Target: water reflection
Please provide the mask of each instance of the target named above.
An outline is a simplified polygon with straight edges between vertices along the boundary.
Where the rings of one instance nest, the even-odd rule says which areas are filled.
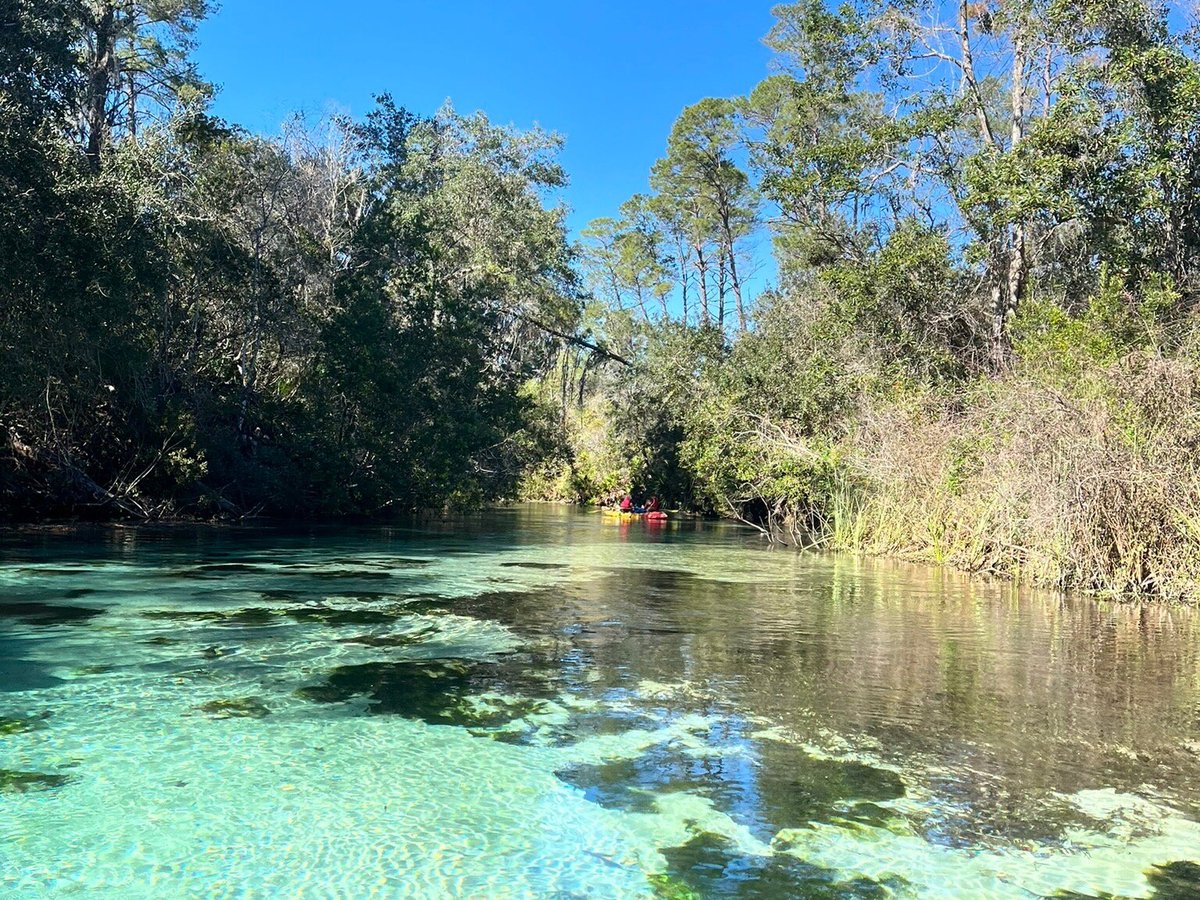
[[[797,582],[729,583],[686,573],[627,570],[571,587],[569,598],[555,598],[541,624],[561,616],[585,624],[575,641],[602,683],[616,685],[634,678],[708,685],[711,697],[794,730],[813,741],[825,730],[868,738],[882,756],[910,760],[917,755],[966,775],[961,784],[945,781],[944,790],[977,791],[982,805],[995,793],[1001,820],[1012,817],[995,784],[1014,796],[1036,791],[1070,792],[1100,786],[1134,789],[1149,785],[1196,810],[1200,761],[1188,744],[1200,724],[1197,703],[1198,637],[1196,615],[1180,609],[1122,606],[1033,594],[1004,585],[980,585],[942,573],[842,559],[817,559],[798,565]]]

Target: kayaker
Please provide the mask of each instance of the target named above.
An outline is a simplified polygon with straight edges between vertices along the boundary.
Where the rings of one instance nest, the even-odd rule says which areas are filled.
[[[646,504],[646,513],[657,513],[661,511],[660,499],[654,494]]]
[[[620,512],[629,513],[633,511],[634,505],[632,495],[627,493],[621,501],[620,504]]]

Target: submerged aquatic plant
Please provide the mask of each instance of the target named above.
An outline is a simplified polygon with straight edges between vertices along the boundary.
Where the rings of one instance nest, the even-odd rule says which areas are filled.
[[[0,716],[0,736],[23,733],[43,728],[45,720],[49,717],[49,713],[44,713],[39,716],[33,717],[12,717]]]
[[[364,646],[376,648],[395,648],[406,647],[421,643],[437,633],[437,629],[433,627],[428,627],[409,633],[391,633],[379,635],[368,634],[338,639],[339,643]]]
[[[225,627],[263,627],[281,623],[289,619],[303,624],[316,623],[332,626],[390,624],[398,619],[401,613],[391,608],[350,608],[314,604],[288,608],[251,607],[226,610],[154,610],[143,614],[146,618],[171,621],[193,622],[199,624],[209,623]]]
[[[47,791],[63,786],[71,780],[69,776],[57,773],[30,772],[5,769],[0,769],[0,793],[26,793],[36,791]]]
[[[345,702],[359,696],[367,696],[371,701],[369,710],[372,714],[397,715],[436,724],[482,727],[498,727],[540,711],[544,701],[521,694],[488,692],[491,686],[502,687],[508,674],[522,681],[524,687],[535,687],[533,679],[516,672],[498,672],[495,663],[474,663],[464,660],[434,660],[430,661],[403,661],[342,666],[335,669],[324,683],[300,688],[299,697],[318,703]]]
[[[270,710],[256,697],[243,697],[213,700],[200,705],[195,709],[213,718],[219,719],[232,718],[253,718],[260,719],[270,715]]]
[[[704,832],[697,834],[684,845],[664,850],[671,877],[664,882],[672,892],[658,894],[663,897],[685,899],[714,896],[753,897],[802,897],[816,900],[874,900],[910,894],[909,886],[903,879],[893,876],[878,880],[860,875],[847,877],[845,873],[811,864],[788,854],[757,855],[745,853],[723,836]],[[688,888],[692,893],[681,893]]]
[[[1156,900],[1184,900],[1200,896],[1200,863],[1183,861],[1179,861],[1156,867],[1146,876],[1154,889]]]
[[[115,670],[115,666],[110,664],[94,664],[77,667],[71,671],[77,677],[87,677],[108,674]]]
[[[239,626],[246,627],[263,626],[275,623],[283,615],[282,611],[261,607],[248,607],[239,609],[225,610],[190,610],[186,609],[166,610],[153,610],[142,614],[147,618],[158,620],[204,623],[212,623],[224,626]]]
[[[82,625],[103,614],[104,610],[96,608],[17,600],[0,600],[0,619],[11,619],[27,625],[44,626],[71,625]]]
[[[399,613],[381,609],[365,609],[341,608],[325,606],[306,606],[287,611],[283,614],[296,621],[303,623],[320,623],[328,626],[357,625],[385,625],[393,623],[400,617]]]
[[[694,890],[688,885],[666,873],[652,873],[647,877],[655,897],[659,900],[701,900],[701,895]]]

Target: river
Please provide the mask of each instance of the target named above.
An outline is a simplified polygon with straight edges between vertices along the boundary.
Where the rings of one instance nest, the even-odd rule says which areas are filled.
[[[1200,616],[1188,609],[1110,604],[971,580],[951,572],[847,557],[768,549],[753,532],[722,524],[622,522],[569,509],[536,505],[413,527],[292,529],[191,527],[44,529],[0,532],[0,897],[664,897],[1200,897]]]

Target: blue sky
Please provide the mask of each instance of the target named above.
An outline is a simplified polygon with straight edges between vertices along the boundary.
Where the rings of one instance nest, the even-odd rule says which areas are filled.
[[[494,120],[526,127],[536,123],[567,138],[563,161],[573,182],[566,195],[575,230],[594,217],[612,214],[629,195],[647,188],[648,168],[663,152],[671,124],[684,106],[706,96],[730,96],[748,91],[768,73],[769,51],[760,43],[772,22],[771,0],[514,0],[505,3],[482,0],[347,0],[334,4],[312,0],[224,0],[222,9],[200,28],[197,58],[202,74],[220,87],[215,112],[255,131],[273,134],[295,110],[318,114],[333,108],[361,116],[371,108],[371,96],[386,91],[415,112],[432,113],[449,97],[460,111],[485,110]]]

